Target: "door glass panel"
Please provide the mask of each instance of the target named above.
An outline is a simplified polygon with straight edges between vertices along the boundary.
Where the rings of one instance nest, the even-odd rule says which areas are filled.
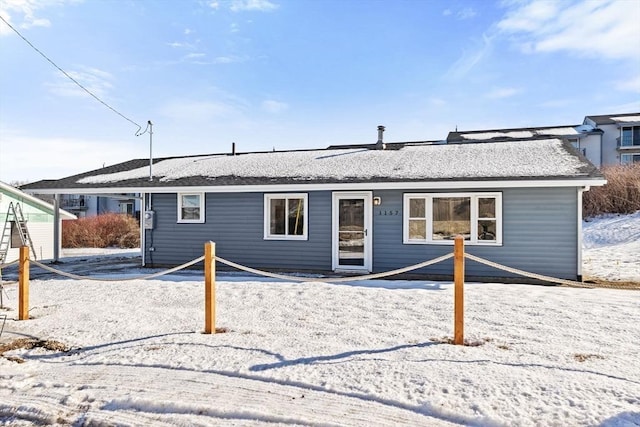
[[[364,215],[364,199],[339,199],[338,221],[339,225],[338,234],[339,251],[338,258],[338,264],[344,266],[364,266],[365,238]]]

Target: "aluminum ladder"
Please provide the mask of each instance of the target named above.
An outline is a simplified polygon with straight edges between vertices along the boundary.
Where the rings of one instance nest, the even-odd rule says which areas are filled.
[[[29,246],[33,255],[33,259],[37,259],[36,252],[30,235],[27,226],[27,222],[24,217],[21,207],[19,203],[10,202],[5,219],[4,226],[0,240],[0,264],[3,264],[6,260],[8,252],[11,247],[12,230],[14,222],[23,246]]]

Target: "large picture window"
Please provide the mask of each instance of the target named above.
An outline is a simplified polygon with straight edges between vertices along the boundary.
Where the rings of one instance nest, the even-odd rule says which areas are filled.
[[[204,193],[178,193],[178,223],[201,223],[205,222],[204,198],[205,200]]]
[[[451,244],[456,235],[462,235],[470,244],[487,245],[502,245],[502,212],[501,193],[415,193],[404,195],[403,243],[408,244]]]
[[[296,194],[265,194],[265,228],[264,239],[282,239],[303,240],[307,240],[307,194],[301,193]]]

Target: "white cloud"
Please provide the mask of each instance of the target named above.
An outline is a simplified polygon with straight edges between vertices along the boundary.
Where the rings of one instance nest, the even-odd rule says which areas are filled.
[[[481,41],[475,41],[476,46],[473,47],[464,51],[462,56],[453,64],[447,72],[446,76],[453,79],[459,79],[465,76],[480,62],[491,53],[492,49],[494,36],[490,36],[483,33]]]
[[[534,0],[534,1],[514,3],[504,19],[497,24],[497,28],[502,32],[513,35],[517,44],[526,52],[548,52],[567,51],[579,56],[588,57],[637,60],[640,55],[640,27],[638,23],[640,16],[640,2],[613,0],[590,0],[566,2],[552,2],[544,0]]]
[[[457,14],[457,18],[461,20],[469,19],[475,16],[476,12],[471,8],[462,8]]]
[[[630,91],[640,93],[640,75],[635,76],[631,78],[616,82],[615,85],[616,89],[623,91]]]
[[[215,10],[217,10],[220,6],[220,5],[219,1],[213,0],[208,3],[209,7]]]
[[[262,102],[262,109],[268,112],[269,113],[276,114],[284,111],[288,109],[288,104],[281,102],[273,100],[266,100]]]
[[[41,11],[52,6],[60,6],[69,3],[76,3],[80,0],[0,0],[0,15],[14,27],[22,29],[28,29],[34,27],[51,27],[51,21],[45,17],[39,16]],[[13,30],[3,23],[0,23],[0,36],[13,34]]]
[[[607,114],[618,114],[634,112],[640,111],[640,98],[637,101],[624,104],[611,105],[603,107],[602,111],[606,111]]]
[[[244,62],[248,60],[248,58],[246,57],[230,56],[219,56],[214,59],[213,63],[218,64],[226,64]]]
[[[188,53],[184,58],[185,60],[202,58],[206,57],[206,54],[204,53]]]
[[[235,12],[246,11],[259,11],[266,12],[274,10],[278,8],[278,5],[267,0],[232,0],[231,4],[230,9]]]
[[[66,71],[70,76],[97,97],[104,97],[107,93],[109,89],[113,88],[112,82],[113,76],[109,73],[95,68],[80,66],[78,71]],[[75,97],[84,96],[91,96],[67,77],[58,72],[56,75],[56,81],[52,83],[48,83],[44,86],[48,87],[49,91],[59,96]]]
[[[504,88],[497,88],[484,95],[488,98],[493,99],[499,99],[508,98],[513,96],[521,92],[521,89],[506,87]]]
[[[455,13],[452,9],[448,8],[442,11],[442,16],[455,16],[456,19],[463,20],[469,19],[477,15],[476,11],[473,8],[468,7],[457,10]]]

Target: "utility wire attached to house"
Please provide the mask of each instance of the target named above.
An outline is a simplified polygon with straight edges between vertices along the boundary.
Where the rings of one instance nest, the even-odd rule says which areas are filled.
[[[32,48],[69,79],[96,100],[109,109],[118,115],[139,128],[136,132],[136,136],[142,135],[140,133],[142,128],[139,124],[127,117],[105,102],[80,83],[55,63],[41,51],[37,48],[28,40],[15,28],[0,15],[0,19]]]

